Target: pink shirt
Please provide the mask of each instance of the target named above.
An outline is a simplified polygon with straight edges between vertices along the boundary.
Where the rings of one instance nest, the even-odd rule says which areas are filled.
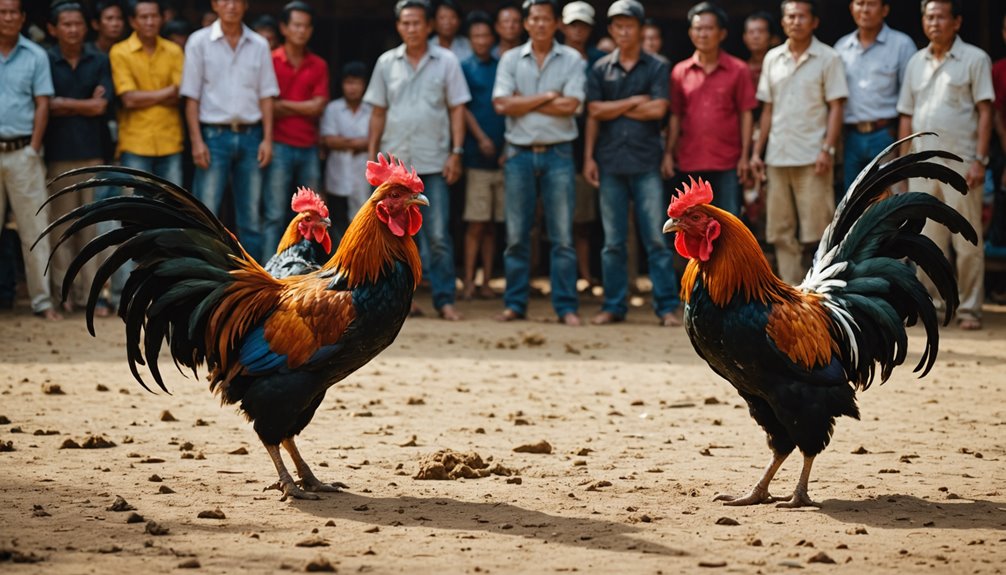
[[[995,96],[995,100],[994,104],[1001,116],[1006,120],[1006,58],[1002,58],[993,64],[991,71]]]
[[[735,170],[741,155],[740,117],[742,112],[752,110],[758,106],[750,70],[744,61],[720,51],[718,65],[708,75],[694,56],[676,64],[671,73],[671,89],[670,106],[672,114],[679,117],[681,130],[677,145],[677,168],[683,172]]]

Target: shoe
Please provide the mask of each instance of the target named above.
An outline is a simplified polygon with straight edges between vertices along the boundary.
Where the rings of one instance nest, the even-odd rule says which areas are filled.
[[[620,316],[608,311],[601,311],[592,318],[591,323],[595,325],[604,325],[623,322],[625,320],[624,316]]]
[[[524,314],[521,314],[510,308],[505,308],[502,312],[493,317],[495,320],[501,322],[506,322],[517,321],[526,319]]]
[[[660,320],[662,327],[677,327],[683,325],[683,311],[681,307],[679,307],[674,310],[663,315]]]
[[[564,325],[572,327],[576,327],[581,326],[582,323],[580,318],[577,313],[572,312],[568,312],[561,317],[560,320]]]
[[[447,304],[438,309],[439,317],[447,321],[459,321],[464,318],[456,309],[453,304]]]

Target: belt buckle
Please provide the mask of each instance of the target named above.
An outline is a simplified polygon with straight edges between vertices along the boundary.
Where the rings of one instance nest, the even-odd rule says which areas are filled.
[[[240,132],[241,130],[241,124],[236,121],[232,121],[229,123],[230,129],[233,132]]]
[[[547,150],[548,146],[546,145],[533,145],[532,144],[531,149],[533,153],[543,153]]]
[[[860,122],[858,126],[858,131],[861,133],[872,133],[876,127],[874,121],[867,121],[863,122]]]

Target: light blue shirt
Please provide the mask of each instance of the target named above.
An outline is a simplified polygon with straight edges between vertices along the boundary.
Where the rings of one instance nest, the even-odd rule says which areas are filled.
[[[19,34],[18,42],[10,53],[5,57],[0,53],[0,113],[0,139],[10,139],[32,135],[35,111],[35,96],[52,96],[54,92],[48,57],[44,49]]]
[[[844,107],[844,123],[853,123],[898,118],[897,103],[908,62],[917,49],[915,43],[908,35],[890,28],[885,23],[873,44],[864,49],[858,38],[858,30],[842,37],[834,46],[844,63],[849,95]]]
[[[492,98],[508,97],[518,93],[526,96],[552,91],[577,100],[582,104],[586,96],[586,62],[577,50],[553,41],[553,45],[540,70],[529,41],[504,53],[499,64]],[[554,116],[533,111],[521,116],[507,116],[505,137],[508,143],[520,146],[547,145],[573,141],[577,138],[578,132],[574,115],[566,116]]]

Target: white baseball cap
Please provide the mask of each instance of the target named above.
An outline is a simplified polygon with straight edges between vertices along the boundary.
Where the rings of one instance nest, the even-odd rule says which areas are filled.
[[[583,1],[573,1],[563,7],[562,14],[562,23],[568,25],[574,22],[580,21],[592,26],[594,25],[595,10],[591,5]]]

